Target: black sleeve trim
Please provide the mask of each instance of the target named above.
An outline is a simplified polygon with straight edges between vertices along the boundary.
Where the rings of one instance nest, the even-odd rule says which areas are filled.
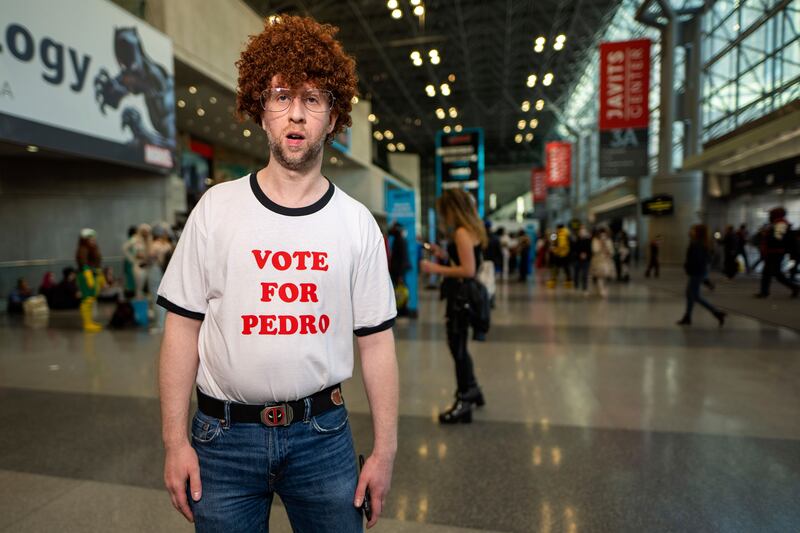
[[[157,299],[156,303],[169,311],[187,318],[203,321],[206,314],[187,310],[173,303],[162,296],[159,295]]]
[[[392,318],[388,320],[377,326],[361,328],[354,330],[354,334],[358,337],[362,337],[374,334],[392,328],[395,322],[396,317],[392,317]]]

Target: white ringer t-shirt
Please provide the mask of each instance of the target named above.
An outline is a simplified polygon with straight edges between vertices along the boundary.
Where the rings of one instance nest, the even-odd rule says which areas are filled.
[[[353,376],[353,335],[362,336],[392,328],[396,314],[394,294],[388,271],[384,239],[371,212],[331,183],[322,199],[304,208],[287,208],[274,203],[262,192],[255,174],[209,188],[190,215],[158,291],[158,303],[170,311],[202,322],[199,337],[199,364],[197,384],[205,394],[220,399],[253,404],[296,400],[327,388]]]

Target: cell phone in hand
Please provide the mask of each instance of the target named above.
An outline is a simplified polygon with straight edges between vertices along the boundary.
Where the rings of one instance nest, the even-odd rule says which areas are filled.
[[[372,517],[370,490],[368,486],[365,490],[364,500],[363,500],[361,508],[367,520],[370,521]],[[365,461],[364,456],[360,454],[359,457],[359,471],[362,471]]]

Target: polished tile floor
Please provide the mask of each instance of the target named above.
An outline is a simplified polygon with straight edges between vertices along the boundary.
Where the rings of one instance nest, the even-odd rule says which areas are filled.
[[[470,343],[487,402],[470,426],[440,427],[435,415],[451,401],[454,384],[452,364],[446,349],[441,306],[432,292],[424,292],[420,319],[400,321],[396,329],[402,389],[399,450],[392,493],[378,531],[435,533],[456,531],[619,532],[791,532],[800,528],[800,334],[741,315],[731,315],[723,330],[700,308],[690,329],[673,325],[684,309],[679,295],[649,283],[613,287],[608,301],[585,297],[566,289],[548,290],[533,283],[501,285],[488,343]],[[74,315],[52,315],[47,327],[37,329],[0,315],[0,452],[0,532],[192,531],[172,509],[162,484],[155,360],[160,338],[137,330],[83,335]],[[370,449],[371,425],[358,374],[345,387],[356,444],[362,452]],[[290,531],[284,513],[277,504],[271,518],[273,532]]]

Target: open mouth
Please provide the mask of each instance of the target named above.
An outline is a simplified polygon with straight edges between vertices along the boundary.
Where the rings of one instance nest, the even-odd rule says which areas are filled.
[[[297,133],[290,133],[286,135],[287,139],[297,141],[304,140],[305,136],[301,134]]]

